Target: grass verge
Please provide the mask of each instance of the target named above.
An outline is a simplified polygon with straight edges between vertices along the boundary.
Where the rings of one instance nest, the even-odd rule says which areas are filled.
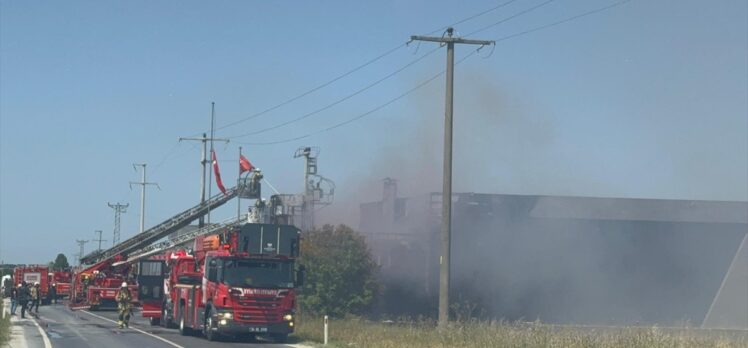
[[[329,325],[330,343],[327,347],[358,347],[391,348],[398,347],[440,347],[444,348],[461,347],[557,347],[644,348],[657,347],[699,348],[748,347],[748,334],[741,332],[719,331],[683,328],[679,329],[652,327],[648,328],[634,327],[607,327],[601,328],[545,325],[537,322],[533,323],[483,322],[454,323],[444,330],[437,330],[432,322],[401,322],[388,324],[357,319],[331,320]],[[318,318],[306,318],[297,325],[296,336],[305,343],[320,346],[323,341],[323,321]]]
[[[8,312],[4,319],[0,315],[0,346],[5,346],[9,342],[10,338],[10,326],[11,328],[10,320],[10,316]],[[4,306],[5,302],[0,298],[0,314],[4,310]]]

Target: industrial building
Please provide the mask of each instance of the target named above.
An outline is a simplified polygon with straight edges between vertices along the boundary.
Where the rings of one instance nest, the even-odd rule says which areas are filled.
[[[613,325],[651,324],[729,328],[748,328],[748,259],[744,239],[748,230],[748,202],[735,202],[465,193],[453,193],[452,229],[452,301],[461,315],[513,320],[540,320],[544,322]],[[385,288],[384,311],[412,314],[435,313],[438,288],[441,209],[441,193],[432,193],[410,197],[398,197],[396,180],[385,178],[382,200],[360,204],[360,231],[364,233],[381,270]]]

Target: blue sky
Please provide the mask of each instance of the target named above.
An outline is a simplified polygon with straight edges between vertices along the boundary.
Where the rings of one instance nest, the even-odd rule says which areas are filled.
[[[9,263],[46,262],[62,251],[70,257],[77,249],[74,239],[92,239],[99,228],[110,242],[114,215],[106,202],[131,203],[123,219],[123,239],[132,236],[138,229],[139,190],[130,190],[127,182],[140,180],[131,163],[149,162],[149,181],[159,182],[162,191],[149,188],[145,225],[150,226],[196,203],[199,197],[199,148],[193,143],[176,140],[208,130],[211,101],[215,101],[218,126],[240,120],[317,86],[407,41],[410,35],[427,33],[507,1],[353,1],[278,2],[274,1],[129,1],[32,2],[0,0],[0,259]],[[745,1],[632,1],[609,10],[499,42],[493,52],[487,47],[458,65],[455,82],[455,190],[475,192],[748,201],[748,9]],[[297,147],[307,145],[320,146],[320,173],[338,183],[336,204],[324,211],[323,221],[356,223],[356,203],[379,198],[379,180],[387,176],[398,178],[404,195],[440,188],[444,82],[439,78],[397,102],[348,125],[301,140],[272,145],[244,145],[244,152],[280,191],[291,194],[301,190],[303,163],[291,157]],[[285,127],[216,145],[225,181],[234,181],[239,143],[273,142],[320,130],[375,108],[440,72],[444,67],[443,48],[376,86],[336,106]],[[435,45],[424,43],[403,48],[329,86],[274,111],[217,132],[217,136],[231,136],[255,131],[298,117],[340,99],[428,53]],[[473,36],[478,39],[498,39],[580,14],[616,1],[557,0]],[[499,9],[455,26],[462,36],[546,1],[517,0]],[[235,205],[216,211],[214,220],[232,215]],[[458,60],[476,48],[462,45],[456,49]]]

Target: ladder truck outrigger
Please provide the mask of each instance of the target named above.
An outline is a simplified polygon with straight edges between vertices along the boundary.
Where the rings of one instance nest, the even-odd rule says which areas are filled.
[[[215,195],[208,200],[182,212],[159,224],[120,243],[105,251],[96,251],[81,258],[81,264],[90,266],[82,266],[74,273],[70,291],[70,300],[69,305],[71,309],[92,309],[116,308],[115,295],[122,282],[127,282],[133,296],[133,301],[138,302],[138,293],[131,262],[126,262],[130,253],[152,244],[191,223],[211,210],[221,206],[237,195],[238,188],[234,187],[223,193]]]

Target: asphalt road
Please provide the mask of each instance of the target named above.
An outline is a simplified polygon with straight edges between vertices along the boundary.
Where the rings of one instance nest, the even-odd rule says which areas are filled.
[[[239,347],[271,347],[275,348],[296,347],[300,346],[291,344],[278,344],[263,341],[253,342],[244,342],[234,339],[229,339],[219,342],[211,342],[200,336],[181,336],[177,329],[168,329],[158,326],[151,326],[136,310],[130,323],[130,328],[120,329],[116,326],[117,313],[110,311],[72,311],[62,304],[41,307],[37,321],[47,334],[53,347],[89,347],[96,348],[105,347],[109,348],[130,347],[146,348],[150,347],[159,348],[218,347],[228,348]],[[293,335],[288,339],[293,341]]]

